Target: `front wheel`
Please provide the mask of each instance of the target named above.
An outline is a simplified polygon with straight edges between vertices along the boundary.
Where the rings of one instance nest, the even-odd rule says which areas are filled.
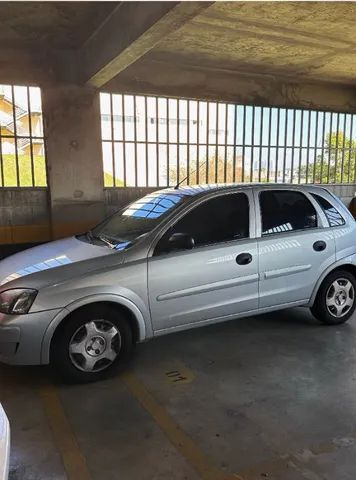
[[[122,314],[107,306],[87,306],[70,315],[55,336],[51,356],[51,362],[65,379],[74,382],[87,382],[99,380],[123,366],[132,351],[133,345],[132,331],[128,322]]]
[[[355,277],[347,271],[343,270],[338,270],[329,274],[322,283],[317,294],[314,304],[311,308],[311,311],[316,318],[323,323],[329,325],[337,325],[345,322],[351,317],[355,310],[356,304],[355,298],[356,286]]]

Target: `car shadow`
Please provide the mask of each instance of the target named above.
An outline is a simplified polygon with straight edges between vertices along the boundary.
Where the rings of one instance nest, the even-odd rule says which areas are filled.
[[[137,345],[133,356],[126,366],[126,370],[134,370],[140,367],[140,362],[147,361],[147,354],[151,357],[153,364],[155,360],[155,350],[160,350],[160,358],[174,356],[189,345],[193,345],[197,342],[206,344],[209,349],[213,341],[223,344],[232,336],[251,340],[251,336],[265,334],[281,333],[289,336],[307,329],[309,331],[317,331],[321,329],[327,329],[331,331],[334,327],[325,326],[319,323],[306,308],[294,308],[248,317],[243,317],[232,320],[170,334],[170,335],[157,337],[146,343]],[[5,389],[18,388],[40,388],[51,385],[56,386],[67,384],[50,366],[11,366],[0,364],[0,403]],[[346,330],[353,329],[351,322],[337,326],[338,329]]]

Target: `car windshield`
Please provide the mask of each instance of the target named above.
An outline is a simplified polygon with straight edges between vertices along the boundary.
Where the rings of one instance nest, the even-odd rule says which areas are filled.
[[[173,209],[183,202],[187,195],[180,191],[162,191],[147,195],[126,207],[103,222],[87,234],[93,239],[98,240],[117,250],[122,250],[129,247],[140,238],[154,229]]]

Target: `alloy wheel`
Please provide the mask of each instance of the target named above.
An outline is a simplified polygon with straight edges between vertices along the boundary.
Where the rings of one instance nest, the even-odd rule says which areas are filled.
[[[117,327],[109,321],[100,319],[89,322],[78,328],[72,337],[69,346],[69,352],[70,358],[74,366],[80,370],[86,372],[96,372],[101,371],[109,367],[116,360],[121,348],[121,336]]]
[[[347,314],[354,304],[355,296],[354,288],[352,284],[349,279],[343,278],[339,278],[334,281],[330,286],[327,292],[326,297],[326,305],[329,312],[332,316],[340,318]]]

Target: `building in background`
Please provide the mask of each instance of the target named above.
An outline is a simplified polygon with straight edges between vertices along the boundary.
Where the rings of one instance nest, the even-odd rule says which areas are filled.
[[[28,87],[0,85],[0,186],[46,186],[45,151],[45,143],[43,131],[43,125],[40,88],[34,87]]]
[[[162,187],[175,184],[181,180],[183,184],[239,182],[315,183],[347,183],[355,180],[356,152],[356,129],[353,114],[348,114],[286,108],[249,106],[210,101],[100,93],[104,179],[106,187],[135,186]]]
[[[135,96],[101,94],[101,116],[104,178],[106,186],[172,186],[189,175],[189,183],[206,183],[223,182],[241,181],[242,155],[233,147],[234,139],[234,106],[193,100]],[[188,183],[188,179],[182,183]]]

